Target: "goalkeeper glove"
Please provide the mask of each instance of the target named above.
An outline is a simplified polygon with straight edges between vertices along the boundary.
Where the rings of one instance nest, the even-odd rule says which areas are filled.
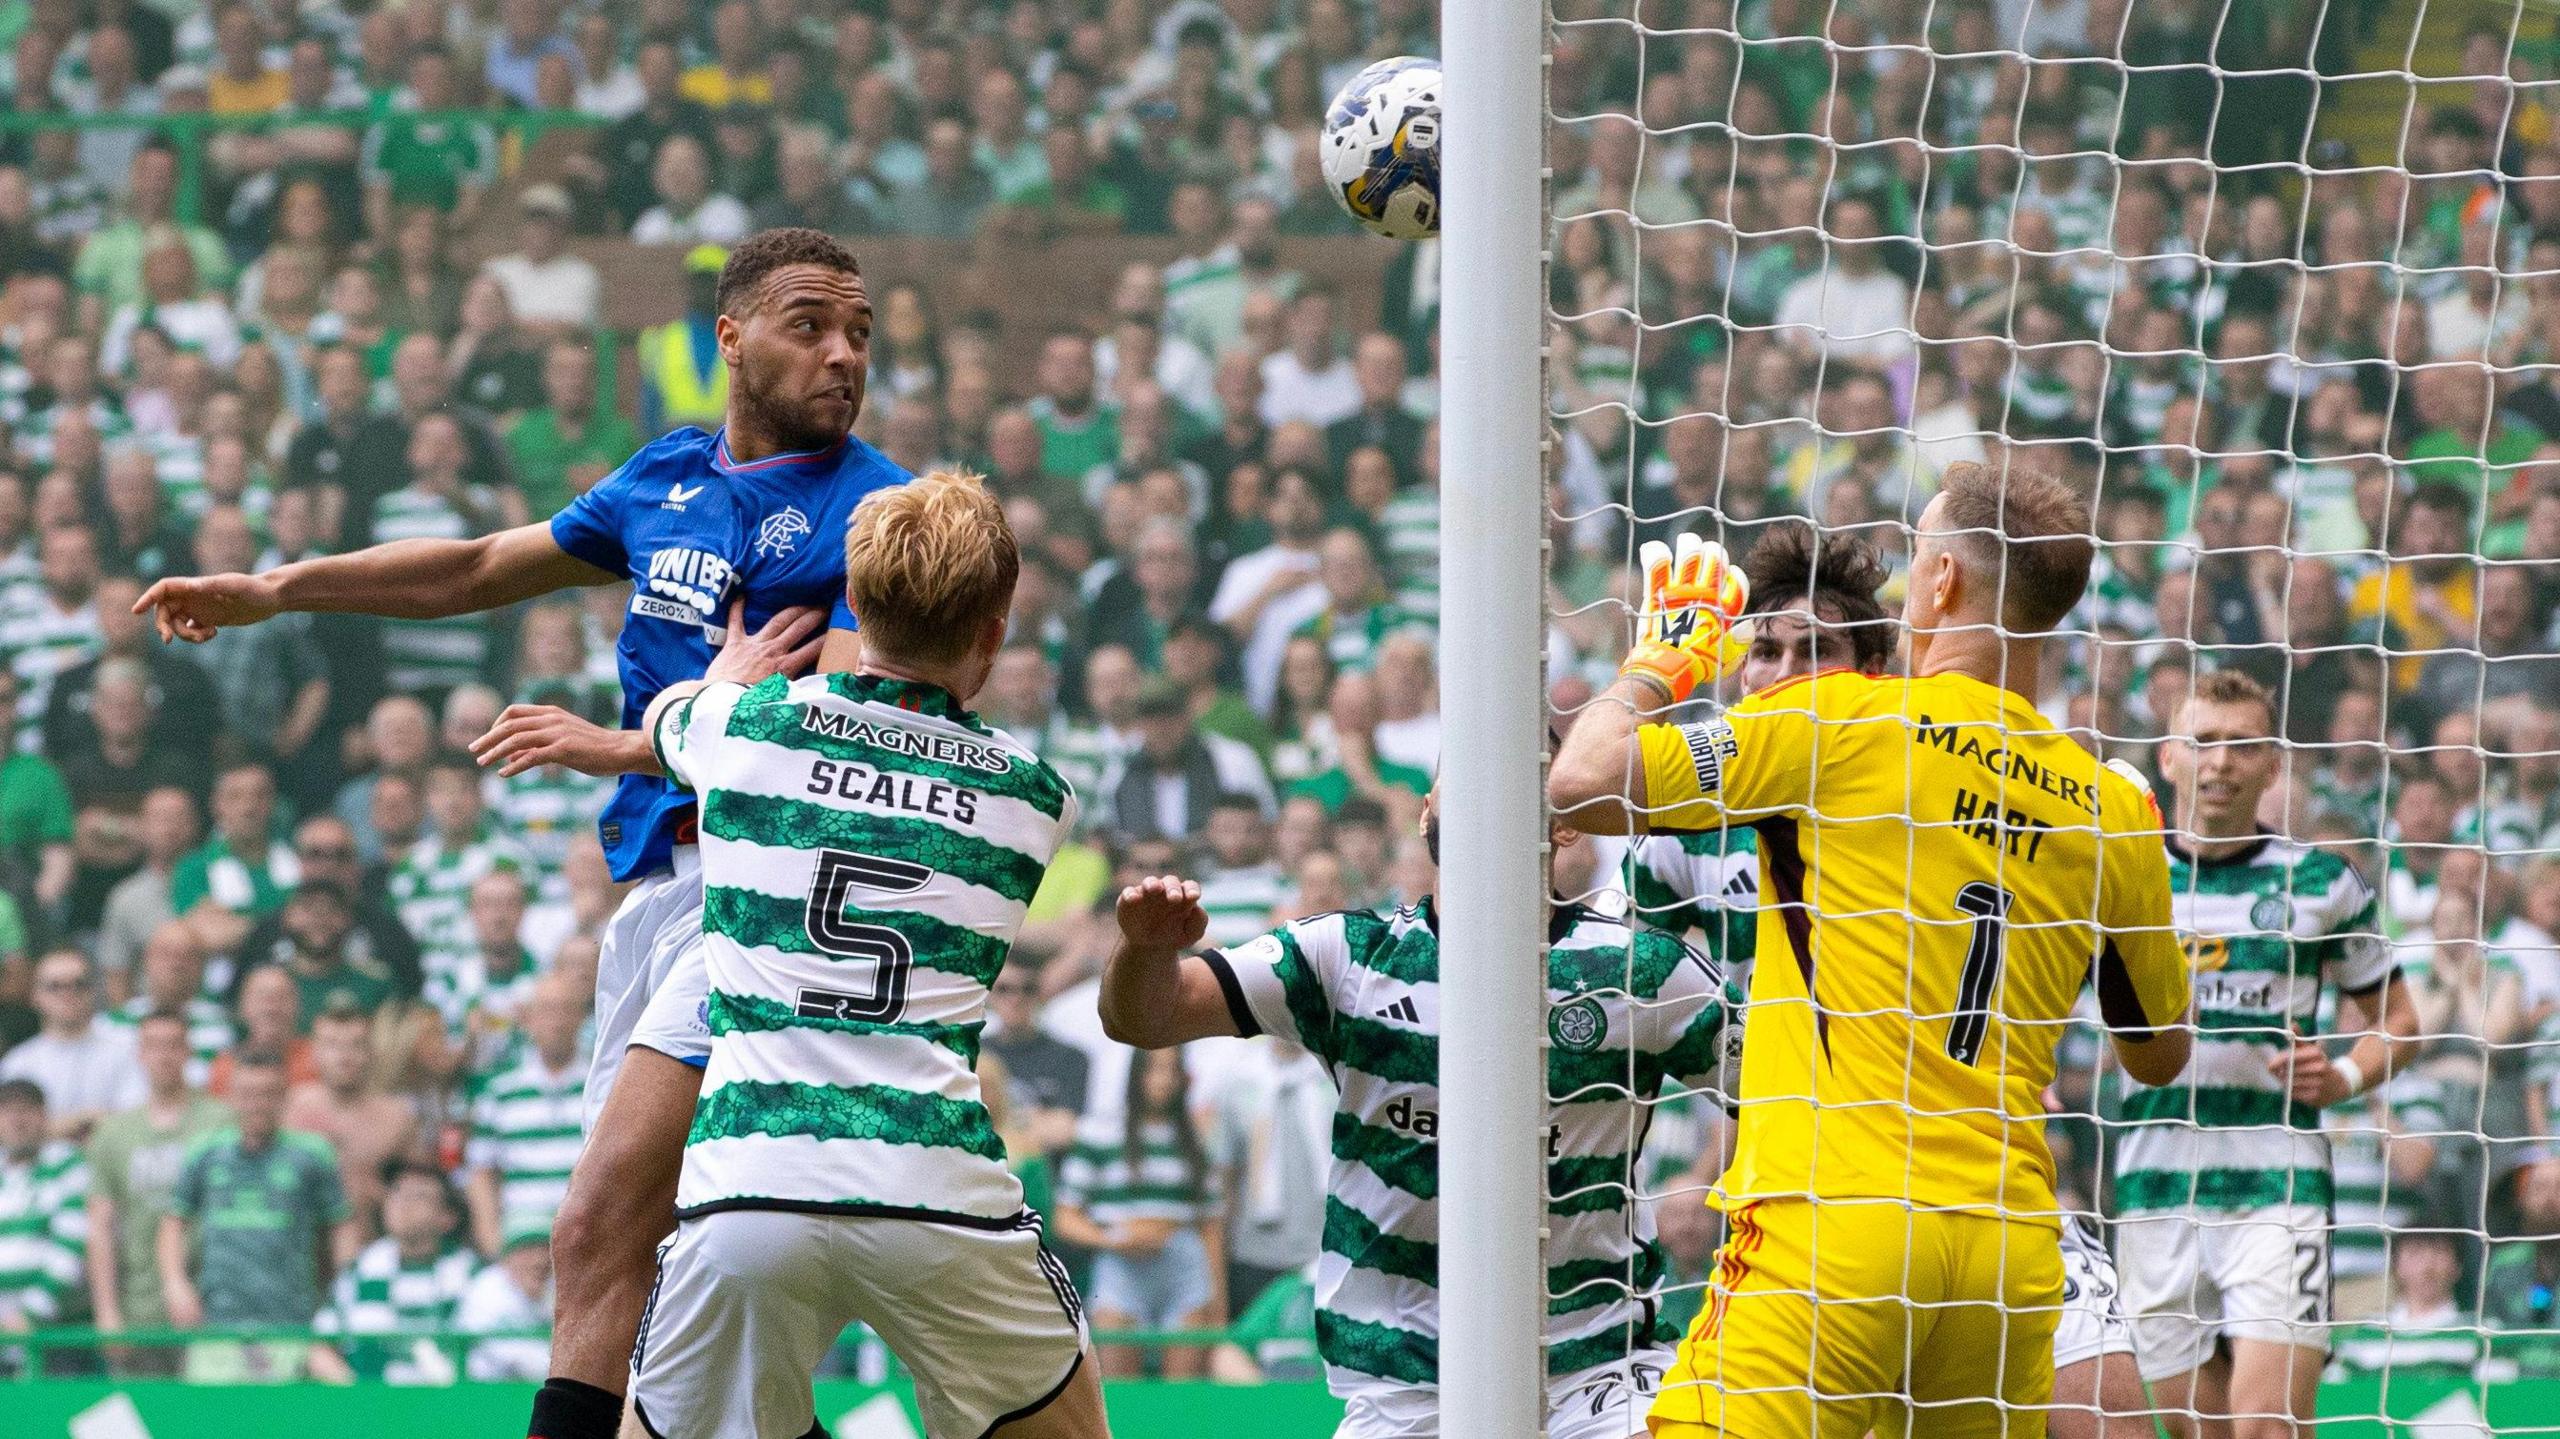
[[[1639,615],[1638,642],[1621,663],[1620,678],[1636,677],[1661,686],[1670,704],[1684,702],[1699,685],[1713,679],[1739,660],[1743,645],[1731,633],[1748,600],[1748,580],[1729,560],[1722,546],[1683,532],[1674,547],[1648,540],[1640,550],[1644,605]]]

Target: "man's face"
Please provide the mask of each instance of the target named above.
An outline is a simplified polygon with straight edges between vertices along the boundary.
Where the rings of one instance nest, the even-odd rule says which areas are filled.
[[[443,1187],[424,1174],[406,1174],[385,1194],[383,1216],[385,1232],[400,1244],[417,1249],[440,1241],[452,1227],[454,1219]]]
[[[217,784],[212,800],[212,810],[218,827],[236,843],[265,840],[267,824],[273,818],[274,784],[262,769],[244,768],[226,773]]]
[[[1243,866],[1258,863],[1264,858],[1267,847],[1266,826],[1257,814],[1241,808],[1219,808],[1210,814],[1207,830],[1208,845],[1222,865]]]
[[[2216,838],[2243,836],[2254,828],[2260,800],[2279,775],[2281,755],[2264,709],[2253,703],[2219,701],[2189,697],[2172,742],[2161,752],[2164,775],[2178,793],[2177,825],[2196,834]]]
[[[1773,685],[1813,672],[1824,660],[1835,666],[1846,663],[1852,654],[1849,637],[1839,633],[1822,634],[1808,599],[1801,599],[1789,607],[1752,616],[1753,635],[1738,677],[1743,694],[1754,694]]]
[[[523,920],[526,906],[521,888],[509,875],[504,883],[483,882],[473,888],[470,898],[470,918],[476,936],[485,950],[513,950]]]
[[[35,979],[35,1006],[47,1027],[62,1031],[84,1029],[95,1015],[95,998],[86,964],[75,955],[56,955],[45,958],[37,967]]]
[[[852,428],[863,406],[873,312],[860,276],[819,265],[798,263],[768,274],[737,315],[722,315],[717,322],[722,350],[736,377],[736,404],[752,413],[785,449],[821,449],[839,442]]]
[[[456,769],[437,769],[429,773],[425,798],[429,818],[446,842],[458,844],[467,841],[476,835],[483,812],[480,792],[472,777]]]
[[[1012,1033],[1027,1030],[1035,1023],[1038,991],[1037,976],[1025,966],[1008,966],[990,987],[992,1006],[1004,1028]]]
[[[1091,400],[1095,375],[1090,347],[1082,340],[1068,336],[1057,336],[1048,341],[1044,347],[1039,368],[1041,389],[1050,399],[1071,410],[1079,410]]]
[[[183,1083],[185,1068],[191,1057],[185,1024],[164,1019],[153,1019],[138,1026],[136,1038],[137,1064],[151,1088],[164,1091],[176,1088]]]
[[[0,1149],[23,1153],[34,1148],[42,1142],[45,1129],[45,1110],[42,1104],[14,1099],[0,1103]]]
[[[361,1019],[332,1017],[315,1022],[311,1044],[311,1053],[314,1069],[325,1086],[342,1092],[354,1089],[360,1083],[370,1059],[369,1026]]]
[[[279,924],[302,957],[330,967],[343,961],[341,947],[352,930],[353,920],[344,902],[329,890],[308,888],[297,891],[284,905]]]
[[[85,527],[67,526],[47,531],[40,548],[40,572],[44,584],[59,602],[69,605],[85,603],[92,594],[98,578],[99,566],[95,539]]]
[[[201,984],[203,966],[202,955],[188,931],[172,923],[154,932],[146,943],[142,958],[144,995],[157,1006],[178,1006],[196,998]]]
[[[230,1099],[244,1136],[256,1143],[272,1137],[280,1126],[287,1090],[285,1074],[281,1066],[243,1067],[234,1077]]]

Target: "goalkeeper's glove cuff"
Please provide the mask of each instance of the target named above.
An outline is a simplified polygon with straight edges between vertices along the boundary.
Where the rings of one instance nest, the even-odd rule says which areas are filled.
[[[1660,686],[1667,705],[1685,702],[1699,685],[1712,677],[1711,666],[1703,656],[1683,647],[1656,641],[1638,643],[1623,659],[1619,677],[1640,679]]]

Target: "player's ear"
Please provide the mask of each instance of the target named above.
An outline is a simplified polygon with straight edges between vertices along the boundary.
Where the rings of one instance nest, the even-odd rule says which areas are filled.
[[[738,321],[726,312],[715,317],[715,338],[718,348],[725,363],[733,367],[740,362],[741,328]]]

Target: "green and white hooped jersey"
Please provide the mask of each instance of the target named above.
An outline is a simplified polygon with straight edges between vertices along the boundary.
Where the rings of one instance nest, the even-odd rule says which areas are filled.
[[[699,796],[710,1053],[678,1191],[682,1216],[743,1207],[900,1216],[994,1227],[1012,1224],[1023,1195],[982,1101],[975,1070],[987,996],[1049,862],[1074,823],[1076,802],[1069,784],[1021,744],[981,723],[938,687],[864,675],[828,674],[755,686],[713,685],[666,708],[651,736],[668,776]]]
[[[2315,1034],[2324,986],[2360,996],[2387,984],[2395,971],[2370,885],[2342,858],[2268,835],[2237,855],[2200,862],[2171,845],[2172,916],[2194,965],[2196,1044],[2184,1076],[2165,1088],[2130,1085],[2118,1107],[2114,1191],[2118,1211],[2198,1210],[2236,1212],[2291,1205],[2326,1208],[2333,1198],[2330,1146],[2317,1110],[2292,1104],[2285,1076],[2268,1071],[2268,1061]]]
[[[1205,953],[1241,1033],[1282,1035],[1325,1061],[1340,1092],[1317,1278],[1317,1338],[1333,1392],[1344,1397],[1398,1393],[1437,1383],[1439,952],[1429,906],[1384,912],[1341,912],[1295,921],[1236,948]],[[1740,1002],[1707,957],[1665,932],[1639,931],[1578,904],[1557,907],[1549,937],[1548,1375],[1574,1374],[1675,1340],[1654,1294],[1666,1266],[1633,1174],[1657,1097],[1707,1089],[1725,1050],[1726,1013]]]
[[[1641,927],[1663,930],[1701,942],[1734,982],[1746,988],[1757,941],[1758,901],[1758,831],[1751,826],[1737,825],[1710,831],[1652,834],[1632,843],[1623,868],[1631,918]]]

